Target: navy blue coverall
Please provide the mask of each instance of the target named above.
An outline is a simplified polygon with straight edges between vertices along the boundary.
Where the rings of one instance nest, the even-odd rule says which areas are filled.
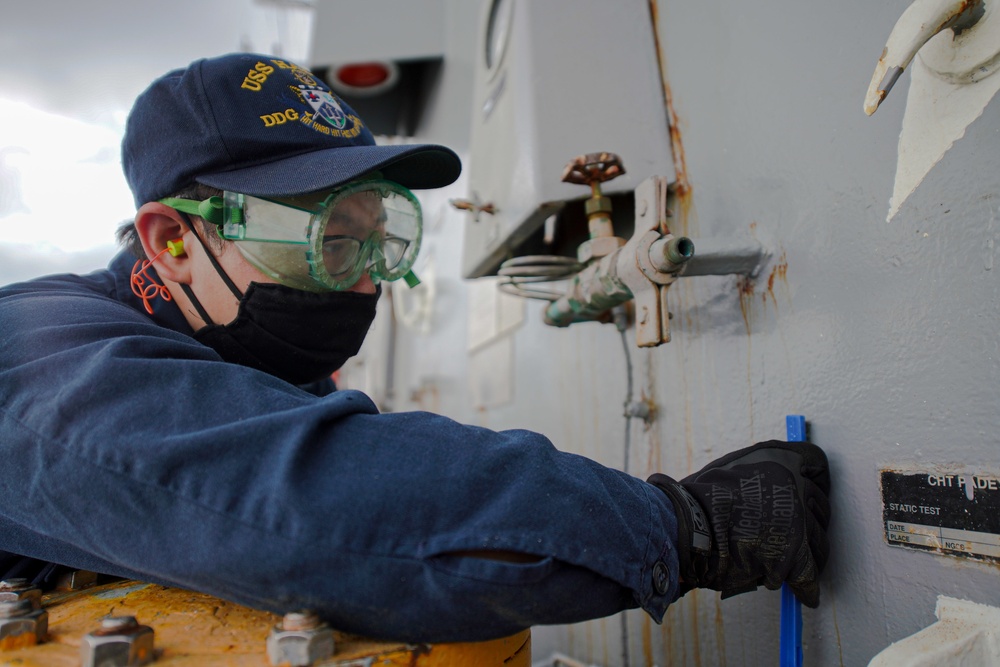
[[[175,304],[158,299],[150,317],[130,289],[131,257],[122,253],[104,270],[87,275],[49,276],[0,288],[0,575],[25,574],[44,579],[51,563],[205,592],[240,603],[277,612],[314,608],[336,628],[379,638],[415,641],[479,640],[505,635],[533,625],[574,622],[640,606],[658,621],[677,594],[676,515],[667,497],[648,483],[556,448],[541,434],[520,430],[494,432],[423,412],[380,414],[368,396],[355,391],[305,390],[256,370],[226,362],[199,341]],[[461,555],[492,550],[537,555],[535,562],[515,563]]]

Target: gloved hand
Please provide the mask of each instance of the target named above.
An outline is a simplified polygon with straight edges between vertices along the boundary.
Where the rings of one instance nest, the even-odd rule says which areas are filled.
[[[778,589],[786,581],[802,603],[815,609],[819,602],[818,577],[828,558],[829,544],[826,534],[830,516],[828,463],[824,452],[814,444],[767,441],[726,455],[678,482],[665,475],[653,474],[648,481],[664,491],[675,505],[678,520],[681,587],[682,595],[693,588],[708,588],[722,592],[722,598],[754,590],[762,584],[769,589]]]

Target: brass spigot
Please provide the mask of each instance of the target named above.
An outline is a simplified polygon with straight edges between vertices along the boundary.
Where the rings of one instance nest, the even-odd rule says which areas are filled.
[[[585,212],[587,216],[590,239],[582,244],[578,249],[578,260],[584,263],[607,255],[623,245],[625,240],[615,236],[611,216],[612,208],[611,199],[602,193],[601,184],[624,174],[625,170],[618,155],[606,151],[578,156],[569,162],[565,168],[561,178],[563,182],[590,186],[592,195],[585,201]]]

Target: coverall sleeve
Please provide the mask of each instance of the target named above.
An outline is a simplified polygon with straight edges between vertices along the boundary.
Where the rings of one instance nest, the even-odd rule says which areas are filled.
[[[227,363],[188,335],[168,329],[117,300],[69,284],[41,290],[0,289],[0,495],[0,549],[76,567],[207,592],[229,600],[278,612],[311,607],[341,630],[411,642],[491,639],[536,624],[575,622],[641,605],[657,622],[677,594],[676,521],[668,499],[647,483],[582,457],[557,450],[544,436],[528,431],[493,432],[426,413],[380,414],[365,394],[344,390],[319,398],[261,372]],[[485,549],[537,555],[533,563],[511,563],[457,555]]]

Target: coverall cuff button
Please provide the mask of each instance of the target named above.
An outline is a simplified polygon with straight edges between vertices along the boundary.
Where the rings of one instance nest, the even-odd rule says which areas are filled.
[[[652,581],[655,591],[660,595],[666,595],[669,589],[670,579],[668,568],[663,561],[657,561],[654,565],[652,571]]]

